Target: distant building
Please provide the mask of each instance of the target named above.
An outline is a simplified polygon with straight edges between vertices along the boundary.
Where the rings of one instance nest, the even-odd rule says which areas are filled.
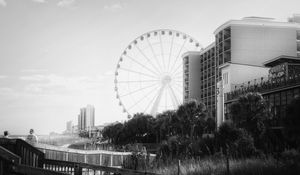
[[[66,133],[73,133],[73,122],[72,121],[68,121],[66,124]]]
[[[88,106],[80,109],[80,114],[78,116],[78,130],[80,131],[84,130],[88,131],[86,130],[91,130],[95,125],[95,110],[94,106],[90,105],[86,105]]]
[[[300,15],[295,15],[286,22],[278,22],[270,18],[252,17],[247,17],[240,20],[231,20],[223,24],[216,29],[214,33],[215,37],[215,41],[207,47],[198,53],[194,52],[186,52],[183,56],[184,73],[183,71],[184,81],[183,85],[184,93],[184,102],[192,98],[198,99],[206,105],[209,113],[217,119],[217,113],[220,112],[217,105],[217,94],[225,83],[229,83],[237,81],[235,78],[239,79],[243,77],[238,70],[243,72],[243,75],[247,75],[244,80],[262,72],[262,76],[266,75],[267,70],[263,67],[265,62],[281,55],[286,55],[294,57],[300,57]],[[248,68],[251,67],[259,72],[247,72],[244,68]],[[228,71],[226,74],[226,69],[231,70],[232,76],[228,77]],[[224,70],[223,75],[220,69]],[[229,63],[231,68],[227,68]],[[192,64],[187,61],[193,61]],[[193,68],[189,67],[193,64]],[[232,88],[232,86],[226,88]]]

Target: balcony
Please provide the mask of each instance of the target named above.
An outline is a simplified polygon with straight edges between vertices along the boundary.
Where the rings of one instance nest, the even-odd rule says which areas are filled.
[[[240,96],[245,94],[249,92],[258,92],[263,94],[272,91],[278,90],[289,87],[293,86],[297,86],[300,85],[300,74],[297,74],[286,78],[270,79],[266,81],[262,81],[259,83],[251,85],[249,84],[237,89],[225,94],[224,93],[225,102],[230,101],[236,99]]]

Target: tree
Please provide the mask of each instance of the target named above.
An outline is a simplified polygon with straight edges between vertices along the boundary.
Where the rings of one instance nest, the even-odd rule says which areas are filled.
[[[176,112],[176,114],[178,121],[180,125],[181,133],[182,136],[187,136],[189,135],[192,139],[195,135],[194,130],[196,129],[197,131],[196,136],[200,136],[201,137],[203,133],[205,122],[205,120],[207,116],[207,111],[205,105],[202,103],[200,103],[195,100],[191,100],[191,101],[185,103],[179,106],[179,107]]]
[[[112,143],[114,144],[118,144],[119,137],[121,132],[122,132],[123,128],[124,127],[122,123],[115,123],[117,124],[113,124],[105,127],[104,128],[102,132],[102,134],[103,138],[108,140]]]
[[[176,111],[170,110],[157,115],[157,118],[156,116],[154,127],[153,127],[156,133],[156,139],[158,143],[162,141],[163,140],[167,140],[168,137],[174,135],[176,135],[178,132],[178,123],[175,118],[176,116]]]
[[[229,155],[236,157],[248,157],[253,155],[256,151],[256,149],[254,145],[254,141],[251,135],[244,129],[240,128],[236,128],[232,123],[226,122],[221,125],[217,133],[217,138],[220,145],[223,151],[224,152]]]
[[[269,110],[266,102],[263,98],[261,94],[257,93],[252,93],[252,92],[239,97],[237,101],[230,106],[230,115],[233,122],[238,128],[243,128],[247,131],[256,139],[258,139],[261,134],[265,131],[265,122],[268,118],[269,114],[268,110]]]
[[[287,114],[286,119],[284,123],[285,129],[285,134],[286,134],[288,139],[291,143],[290,142],[291,146],[295,147],[299,147],[300,145],[300,96],[296,96],[287,107]]]

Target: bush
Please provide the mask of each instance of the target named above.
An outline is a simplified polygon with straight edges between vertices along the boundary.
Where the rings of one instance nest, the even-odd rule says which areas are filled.
[[[255,155],[256,151],[256,149],[254,145],[254,140],[250,134],[245,130],[236,128],[235,126],[230,123],[225,123],[221,125],[217,134],[217,139],[224,154],[227,154],[234,157],[249,157]]]

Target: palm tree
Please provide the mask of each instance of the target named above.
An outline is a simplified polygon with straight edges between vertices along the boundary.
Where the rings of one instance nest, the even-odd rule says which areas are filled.
[[[265,129],[265,121],[268,119],[269,115],[269,110],[268,106],[266,102],[260,93],[252,93],[252,92],[239,97],[237,101],[230,106],[230,112],[231,118],[233,122],[237,127],[246,129],[249,133],[251,133],[254,138],[258,138],[263,132]]]
[[[202,136],[203,132],[204,123],[207,116],[207,113],[205,105],[195,100],[191,100],[186,103],[180,105],[176,113],[178,115],[176,115],[180,124],[181,131],[181,135],[184,136],[189,136],[193,140],[195,127],[197,127],[197,130],[200,131],[197,135],[198,136]]]

